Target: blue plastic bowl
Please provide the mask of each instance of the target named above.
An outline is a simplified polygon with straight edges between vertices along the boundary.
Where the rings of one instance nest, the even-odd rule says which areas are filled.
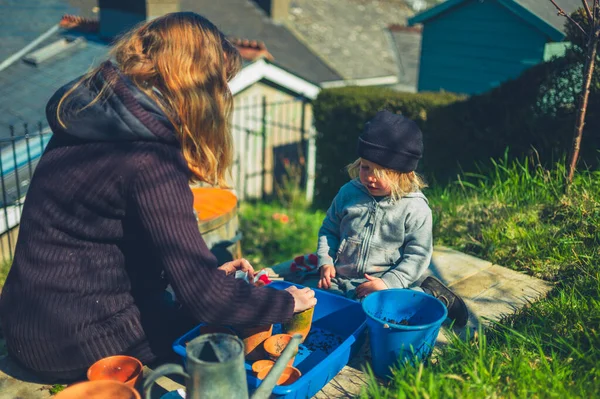
[[[394,366],[399,366],[414,359],[422,360],[430,354],[435,344],[441,325],[447,316],[447,310],[443,303],[436,298],[422,292],[406,289],[388,289],[369,294],[362,303],[363,309],[368,317],[367,324],[369,333],[373,372],[379,377],[384,378],[390,375],[390,369]]]

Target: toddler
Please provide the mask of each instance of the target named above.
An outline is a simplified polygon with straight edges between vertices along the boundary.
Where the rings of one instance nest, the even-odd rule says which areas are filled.
[[[340,189],[329,209],[320,229],[317,254],[320,271],[319,288],[331,290],[351,298],[361,299],[372,292],[392,288],[408,288],[418,280],[430,264],[433,248],[432,241],[432,216],[427,199],[420,190],[426,185],[415,172],[423,151],[422,134],[416,123],[405,117],[385,110],[377,113],[373,119],[367,123],[358,141],[358,159],[347,167],[352,180]],[[419,287],[414,287],[438,298],[447,306],[449,318],[455,320],[455,326],[465,326],[468,316],[467,309],[463,301],[436,278],[428,276]]]

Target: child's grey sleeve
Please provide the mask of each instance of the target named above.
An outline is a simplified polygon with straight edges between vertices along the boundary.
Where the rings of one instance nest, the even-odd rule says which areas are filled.
[[[318,263],[318,267],[329,264],[333,266],[340,242],[340,222],[341,218],[339,212],[340,208],[340,199],[339,193],[334,199],[328,210],[318,234],[318,245],[317,249]]]
[[[406,228],[405,239],[403,247],[403,254],[401,259],[397,266],[384,274],[381,278],[389,288],[407,288],[413,283],[418,280],[428,267],[431,260],[433,249],[432,220],[432,213],[428,206],[424,206],[416,212],[411,213],[405,222]]]

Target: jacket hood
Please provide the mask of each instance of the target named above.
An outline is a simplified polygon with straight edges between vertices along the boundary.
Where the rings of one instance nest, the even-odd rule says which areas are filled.
[[[419,198],[423,200],[428,204],[428,200],[424,194],[420,191],[415,191],[417,192],[413,192],[405,194],[401,199],[410,198]],[[372,196],[367,189],[360,181],[357,177],[351,181],[354,186],[358,189],[363,192],[367,195],[371,197],[373,197]]]
[[[78,86],[63,103],[61,107],[61,117],[66,126],[64,129],[57,120],[57,107],[63,95],[79,81],[81,77],[70,82],[56,91],[49,101],[46,108],[46,114],[50,127],[55,134],[67,134],[88,141],[161,141],[174,144],[178,143],[173,126],[156,102],[135,86],[133,82],[119,71],[109,60],[101,65],[99,71],[86,82]],[[104,89],[103,96],[92,104],[102,89]]]

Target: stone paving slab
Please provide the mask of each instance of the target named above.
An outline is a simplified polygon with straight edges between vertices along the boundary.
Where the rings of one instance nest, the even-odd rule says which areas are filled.
[[[552,287],[550,283],[491,263],[443,246],[435,246],[431,265],[419,282],[431,274],[438,278],[464,299],[470,313],[469,322],[465,328],[455,328],[451,331],[463,337],[468,330],[473,331],[477,329],[480,323],[486,324],[486,320],[496,321],[522,307],[546,295]],[[319,399],[332,398],[351,398],[359,394],[362,387],[366,385],[367,377],[361,370],[363,365],[370,359],[370,351],[366,343],[355,359],[347,366],[314,397]],[[272,271],[274,275],[288,279],[298,278],[289,272],[290,261],[272,267]],[[449,325],[445,323],[437,339],[436,347],[440,347],[448,343],[448,336],[451,332]],[[315,287],[318,280],[316,276],[304,277],[300,284]]]
[[[49,389],[51,385],[45,384],[41,381],[11,361],[8,356],[4,355],[0,357],[0,399],[45,399],[51,397]]]
[[[520,308],[544,296],[553,286],[549,283],[448,248],[435,246],[431,268],[425,274],[434,275],[445,283],[465,300],[471,314],[468,327],[474,329],[481,323],[485,324],[489,320],[498,320]],[[0,399],[30,398],[35,399],[45,399],[50,397],[47,385],[36,379],[18,367],[5,356],[0,358]],[[369,379],[360,369],[371,359],[367,340],[356,357],[314,397],[318,399],[356,397]],[[152,399],[157,399],[166,392],[182,387],[181,383],[164,377],[159,380],[160,388],[153,390]],[[295,280],[300,277],[289,273],[291,261],[273,267],[269,273],[275,278]],[[316,274],[301,278],[301,284],[315,287],[318,280]],[[446,337],[449,327],[445,324],[435,346],[444,345],[447,341]],[[453,329],[458,335],[465,334],[466,329]],[[146,368],[145,373],[151,371]]]
[[[436,277],[449,286],[458,282],[466,279],[492,266],[492,263],[458,251],[442,246],[435,246],[430,266],[419,281],[424,280],[427,276],[432,275]]]

